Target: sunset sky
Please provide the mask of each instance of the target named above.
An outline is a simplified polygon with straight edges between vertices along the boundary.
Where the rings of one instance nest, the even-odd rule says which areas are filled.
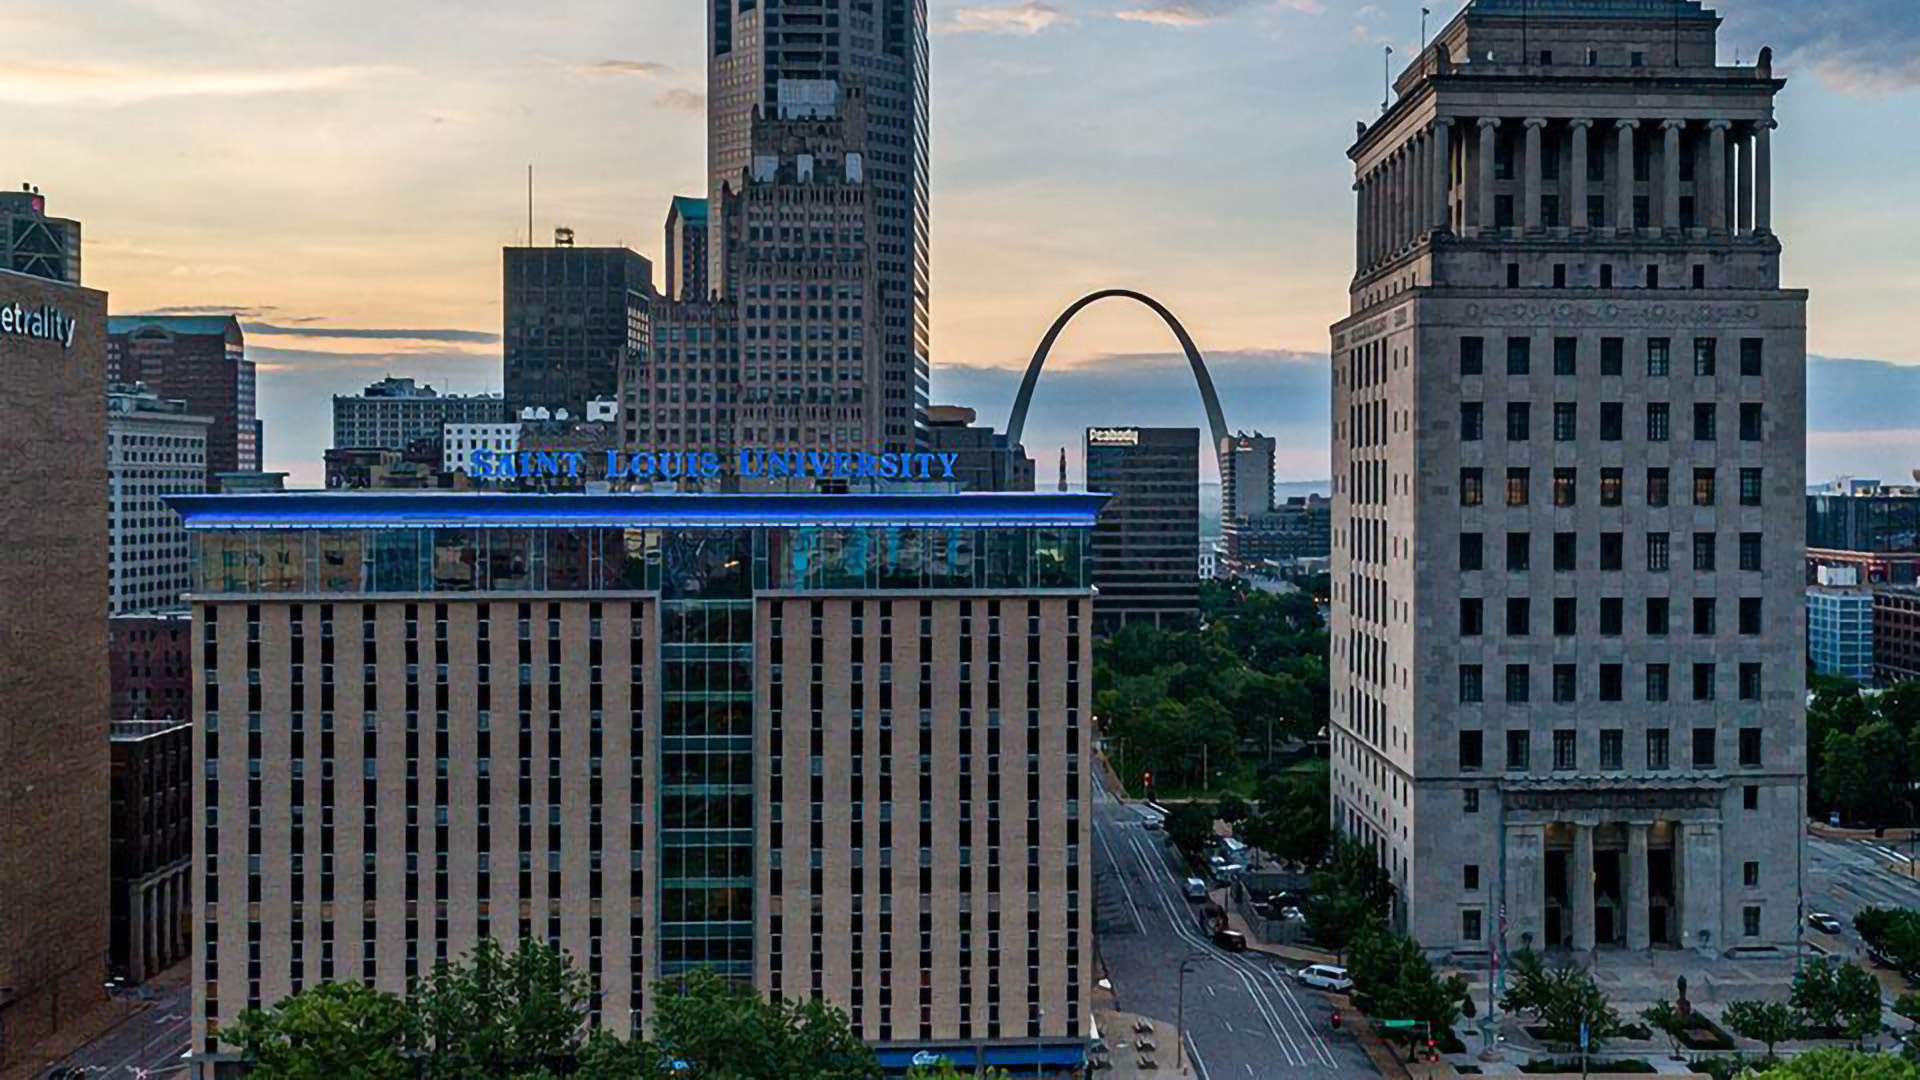
[[[536,237],[568,224],[584,244],[626,244],[656,259],[669,196],[704,192],[704,9],[693,0],[290,0],[6,0],[0,19],[10,58],[0,68],[0,182],[38,184],[54,213],[84,221],[85,283],[110,291],[113,311],[238,310],[250,328],[270,467],[314,483],[329,435],[327,397],[395,372],[464,393],[499,388],[500,246],[525,241],[525,166],[537,166]],[[1419,0],[1046,0],[979,6],[932,0],[935,398],[973,405],[999,425],[1027,354],[1058,310],[1092,287],[1138,287],[1168,302],[1216,362],[1230,423],[1280,436],[1282,478],[1319,478],[1327,471],[1325,328],[1344,313],[1352,253],[1348,146],[1355,120],[1379,110],[1383,44],[1405,59],[1419,46]],[[1723,0],[1725,61],[1771,43],[1792,83],[1780,101],[1775,204],[1788,284],[1812,289],[1810,477],[1845,471],[1904,477],[1920,456],[1920,268],[1920,7],[1909,0]],[[1027,442],[1048,472],[1056,448],[1086,423],[1203,423],[1171,339],[1148,315],[1118,306],[1084,316],[1056,350],[1059,378],[1043,380]],[[1436,30],[1458,2],[1428,0]]]

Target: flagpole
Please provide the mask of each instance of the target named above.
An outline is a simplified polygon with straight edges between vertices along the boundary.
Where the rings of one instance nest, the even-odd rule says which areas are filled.
[[[1383,98],[1381,104],[1381,111],[1383,115],[1388,109],[1391,92],[1390,88],[1391,84],[1390,65],[1393,49],[1391,44],[1384,46],[1383,59]]]
[[[1421,9],[1421,47],[1424,52],[1427,42],[1427,23],[1431,12],[1429,8],[1423,6]]]

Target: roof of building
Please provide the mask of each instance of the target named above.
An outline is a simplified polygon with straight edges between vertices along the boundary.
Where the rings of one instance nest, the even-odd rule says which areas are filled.
[[[1472,0],[1462,13],[1468,15],[1523,16],[1542,19],[1593,18],[1715,19],[1718,15],[1698,0]]]
[[[237,318],[230,315],[117,315],[108,317],[108,332],[115,335],[129,333],[145,327],[158,327],[174,334],[199,335],[222,335],[238,330]]]
[[[670,212],[688,222],[703,224],[708,221],[708,202],[707,198],[684,196],[673,196]]]
[[[886,526],[1054,528],[1091,527],[1108,495],[1087,493],[831,494],[511,493],[469,492],[370,493],[301,491],[297,492],[170,496],[167,500],[189,530],[463,527],[467,528],[616,527]]]

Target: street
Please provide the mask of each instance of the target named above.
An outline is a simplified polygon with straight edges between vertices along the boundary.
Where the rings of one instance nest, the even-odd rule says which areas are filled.
[[[1864,949],[1864,943],[1852,925],[1854,917],[1864,908],[1896,906],[1920,909],[1920,883],[1897,868],[1907,859],[1906,845],[1865,839],[1833,840],[1809,833],[1807,841],[1807,910],[1830,913],[1843,923],[1842,941],[1851,949]]]
[[[105,1035],[37,1074],[41,1078],[78,1074],[69,1072],[76,1067],[85,1069],[87,1077],[103,1080],[138,1080],[185,1076],[186,1060],[182,1057],[190,1044],[190,1004],[189,987],[182,985],[161,990],[151,1002],[128,1005],[136,1010]]]
[[[1173,1037],[1180,1010],[1180,971],[1185,960],[1192,960],[1184,981],[1186,1052],[1191,1073],[1206,1080],[1283,1075],[1296,1072],[1370,1077],[1378,1075],[1350,1032],[1331,1031],[1328,998],[1293,985],[1282,962],[1257,951],[1231,955],[1212,945],[1199,917],[1199,906],[1181,893],[1185,874],[1162,834],[1142,829],[1142,814],[1110,793],[1097,772],[1094,799],[1096,902],[1095,932],[1119,1010],[1154,1018],[1158,1066],[1171,1071],[1174,1064]],[[1107,1032],[1120,1057],[1131,1032]]]

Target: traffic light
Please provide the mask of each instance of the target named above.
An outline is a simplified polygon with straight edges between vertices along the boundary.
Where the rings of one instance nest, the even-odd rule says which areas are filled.
[[[1143,786],[1150,788],[1152,785],[1152,775],[1151,771],[1143,771],[1142,776],[1142,780]]]

